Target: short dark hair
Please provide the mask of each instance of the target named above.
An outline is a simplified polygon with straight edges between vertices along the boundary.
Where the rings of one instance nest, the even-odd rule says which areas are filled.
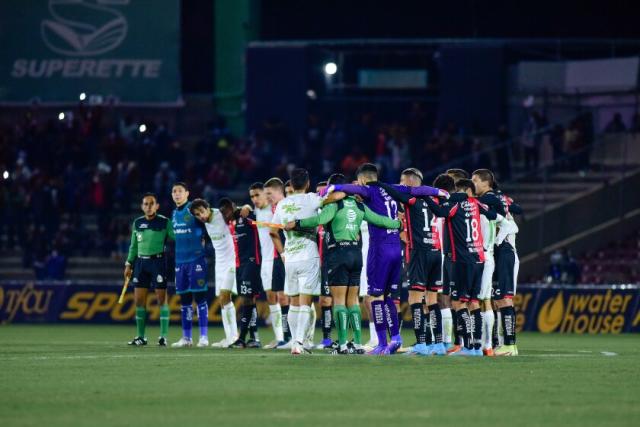
[[[371,163],[365,163],[358,167],[358,168],[356,172],[356,176],[364,175],[373,178],[377,179],[378,173],[379,173],[378,169],[376,165]]]
[[[285,187],[283,182],[281,179],[277,177],[273,177],[268,180],[264,183],[264,187],[274,188],[278,188],[280,191],[284,193],[284,187]]]
[[[467,171],[464,170],[459,168],[451,168],[446,171],[446,174],[452,176],[454,179],[454,181],[458,181],[460,179],[467,179],[470,177]]]
[[[475,184],[470,179],[461,179],[457,181],[456,182],[456,190],[459,191],[465,191],[469,188],[475,196],[476,191]]]
[[[284,186],[285,188],[291,186],[291,180],[287,180],[284,184]]]
[[[451,192],[455,191],[455,185],[454,178],[449,175],[445,174],[440,174],[435,178],[433,182],[433,186],[451,193]]]
[[[290,179],[291,185],[294,190],[304,190],[309,182],[309,174],[307,170],[302,168],[296,168],[291,171],[290,175]]]
[[[252,190],[263,190],[265,186],[265,184],[261,182],[256,182],[252,184],[251,184],[249,188],[250,192]]]
[[[234,205],[233,201],[229,198],[228,197],[224,197],[220,199],[218,205],[219,209],[224,209],[226,208],[233,209],[233,205]]]
[[[158,201],[156,194],[152,192],[145,192],[142,196],[142,200],[143,200],[147,197],[153,197],[156,202]]]
[[[418,178],[422,184],[423,179],[423,175],[421,171],[416,168],[411,167],[406,169],[402,171],[402,175],[414,176]]]
[[[172,187],[173,188],[177,186],[183,187],[185,191],[189,191],[189,189],[186,183],[181,181],[177,182],[175,182]]]
[[[493,188],[495,184],[495,180],[493,172],[492,172],[488,169],[477,169],[471,174],[473,175],[471,176],[476,175],[483,181],[488,181],[489,183],[489,187]]]
[[[328,179],[328,185],[331,185],[342,184],[346,183],[346,178],[343,174],[339,173],[333,173]]]
[[[207,209],[211,208],[210,207],[209,203],[205,200],[200,198],[197,198],[192,201],[190,206],[189,209],[192,215],[195,215],[195,210],[202,208]]]
[[[318,187],[327,186],[328,184],[328,182],[326,181],[321,181],[316,184],[316,188]]]

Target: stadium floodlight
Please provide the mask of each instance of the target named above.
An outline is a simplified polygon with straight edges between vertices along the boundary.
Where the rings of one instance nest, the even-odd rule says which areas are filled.
[[[324,70],[325,74],[330,75],[330,76],[336,74],[336,73],[338,69],[336,63],[332,62],[329,62],[324,65]]]
[[[65,119],[65,115],[64,112],[60,112],[58,116],[58,119],[61,121]]]
[[[141,124],[139,127],[139,132],[142,133],[146,132],[147,128],[145,124]]]
[[[84,101],[85,100],[87,96],[85,92],[81,92],[83,93],[80,93],[79,98],[80,101]]]
[[[2,175],[4,180],[7,180],[9,177],[9,172],[5,170],[3,173],[3,175]]]

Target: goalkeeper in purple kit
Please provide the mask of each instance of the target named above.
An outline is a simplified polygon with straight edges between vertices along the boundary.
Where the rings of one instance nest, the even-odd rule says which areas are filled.
[[[373,320],[378,338],[378,345],[368,354],[377,355],[394,354],[402,345],[402,340],[399,329],[397,310],[391,295],[399,288],[402,265],[401,244],[398,230],[387,229],[369,224],[370,243],[367,264],[367,273],[369,285],[368,293],[371,298],[371,307]],[[341,185],[329,186],[325,192],[343,192],[347,194],[361,196],[366,206],[376,213],[394,219],[398,219],[398,207],[396,202],[382,187],[366,185],[378,181],[378,170],[375,165],[367,163],[360,166],[357,172],[358,185]],[[416,196],[448,196],[446,192],[428,186],[410,187],[399,185],[392,185],[396,190]],[[390,342],[387,341],[387,330],[391,338]]]

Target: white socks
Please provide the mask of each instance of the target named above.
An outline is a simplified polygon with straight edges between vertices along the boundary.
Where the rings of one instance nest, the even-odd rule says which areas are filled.
[[[299,306],[299,312],[297,321],[296,330],[295,341],[300,343],[304,343],[306,337],[308,325],[310,320],[311,314],[311,310],[310,306],[306,305]]]
[[[238,338],[238,332],[236,318],[236,311],[233,302],[229,302],[221,308],[221,315],[226,338],[230,344]]]
[[[282,324],[282,314],[281,307],[278,303],[274,305],[269,305],[270,312],[269,319],[271,323],[274,333],[276,342],[284,341],[284,336]]]
[[[369,320],[369,328],[370,338],[369,342],[374,346],[378,346],[378,339],[375,327],[373,320]]]
[[[288,316],[289,329],[291,333],[293,342],[298,341],[297,332],[297,326],[298,326],[301,307],[297,306],[290,305]]]
[[[309,311],[310,317],[309,321],[307,325],[306,332],[304,336],[306,340],[312,343],[314,342],[315,328],[316,323],[317,319],[317,314],[315,308],[315,306],[312,302],[312,306],[306,306],[309,307]]]
[[[494,317],[494,313],[491,309],[491,311],[485,311],[481,312],[482,322],[482,349],[492,349],[492,336],[493,328],[495,321]]]
[[[441,310],[443,330],[443,343],[452,343],[452,335],[453,329],[451,308],[445,308]]]

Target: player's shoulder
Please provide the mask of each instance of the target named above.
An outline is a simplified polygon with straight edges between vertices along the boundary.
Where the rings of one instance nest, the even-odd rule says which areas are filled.
[[[145,216],[143,215],[144,216],[140,216],[134,219],[132,224],[133,224],[134,227],[136,227],[140,224],[145,220]]]

